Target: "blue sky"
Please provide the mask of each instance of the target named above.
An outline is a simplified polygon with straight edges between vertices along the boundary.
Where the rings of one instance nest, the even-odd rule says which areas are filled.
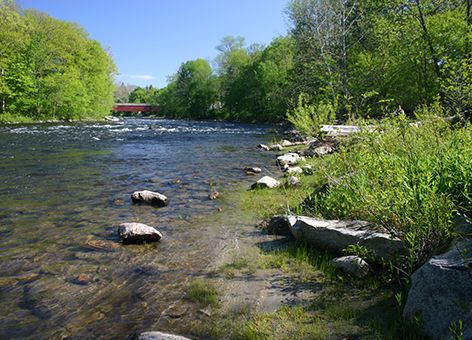
[[[287,18],[284,12],[289,0],[16,0],[23,9],[34,8],[61,20],[77,22],[95,39],[110,50],[120,73],[117,77],[118,81],[142,86],[149,85],[160,87],[165,86],[167,77],[176,72],[182,62],[198,58],[213,60],[217,53],[216,47],[225,35],[244,36],[247,42],[267,44],[275,37],[286,34],[288,26]]]

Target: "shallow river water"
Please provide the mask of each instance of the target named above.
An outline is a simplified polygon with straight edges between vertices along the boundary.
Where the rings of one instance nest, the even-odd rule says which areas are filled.
[[[183,296],[186,284],[201,273],[216,254],[225,237],[224,226],[235,223],[231,202],[225,200],[224,194],[242,186],[247,186],[256,179],[247,177],[241,169],[247,166],[267,167],[272,161],[273,155],[255,150],[254,146],[267,140],[267,127],[211,122],[189,122],[153,119],[128,119],[118,123],[93,123],[14,126],[0,126],[0,338],[54,339],[59,338],[127,338],[136,332],[148,330],[154,326],[167,308]],[[116,235],[116,224],[134,221],[156,226],[165,236],[159,243],[152,245],[122,245]],[[162,208],[131,204],[130,193],[142,189],[157,191],[169,196],[170,206]],[[208,200],[208,195],[213,189],[222,192],[223,199],[215,201]],[[225,221],[225,214],[232,215],[233,221]]]

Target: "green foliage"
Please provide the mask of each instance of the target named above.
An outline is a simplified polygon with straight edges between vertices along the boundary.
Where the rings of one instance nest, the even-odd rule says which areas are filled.
[[[320,137],[321,135],[321,128],[322,124],[329,124],[334,121],[336,113],[336,104],[329,103],[323,101],[316,104],[309,104],[309,96],[303,93],[299,95],[298,104],[294,109],[287,112],[287,120],[293,124],[295,128],[306,135]]]
[[[81,27],[75,24],[56,20],[42,13],[30,10],[23,13],[10,1],[0,1],[0,8],[0,77],[0,115],[19,116],[28,117],[32,120],[47,119],[71,119],[98,118],[108,114],[113,103],[113,85],[112,78],[115,68],[110,57],[97,42],[90,39]]]
[[[307,202],[305,208],[307,212],[329,218],[369,220],[383,226],[394,235],[400,237],[410,252],[409,264],[404,270],[409,272],[428,258],[434,250],[452,235],[452,230],[450,220],[454,211],[472,212],[472,128],[469,123],[462,127],[454,128],[443,120],[444,111],[440,106],[436,105],[429,108],[423,107],[416,112],[422,123],[413,124],[403,115],[384,119],[374,132],[357,135],[351,146],[332,156],[330,162],[318,164],[320,175],[324,173],[325,181],[334,178],[344,178],[340,183],[332,187],[325,193],[314,194]]]
[[[197,279],[191,283],[188,289],[187,294],[188,298],[201,304],[205,307],[208,306],[216,306],[218,303],[218,292],[214,286],[209,282],[205,280],[201,279]]]

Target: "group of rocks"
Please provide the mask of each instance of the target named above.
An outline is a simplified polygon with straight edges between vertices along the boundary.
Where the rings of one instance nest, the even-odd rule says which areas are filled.
[[[153,242],[158,241],[162,238],[162,234],[155,228],[146,224],[133,222],[134,223],[121,223],[118,228],[118,233],[123,243],[136,243]],[[161,207],[168,205],[168,199],[165,195],[147,190],[142,191],[137,191],[132,193],[131,198],[134,203],[144,203]]]
[[[423,333],[431,338],[452,339],[454,334],[459,334],[465,339],[472,339],[472,223],[464,216],[455,223],[462,229],[459,234],[463,236],[456,240],[446,252],[431,258],[413,274],[411,286],[403,312],[404,318],[409,319],[421,318]],[[401,255],[406,255],[408,251],[401,240],[393,236],[386,229],[365,221],[351,221],[327,220],[302,216],[279,216],[272,217],[266,224],[269,233],[284,236],[288,236],[319,249],[326,250],[338,257],[331,259],[331,265],[354,276],[363,277],[372,271],[372,265],[392,260]],[[295,153],[291,152],[277,157],[277,164],[289,176],[288,185],[298,185],[298,178],[292,176],[313,171],[307,166],[297,166],[306,157],[322,157],[338,150],[339,144],[336,138],[328,137],[322,141],[316,140],[292,143],[286,141],[272,146],[258,145],[262,150],[282,151],[287,146],[307,144],[307,150]],[[273,178],[266,176],[253,184],[252,188],[277,188],[281,183]],[[350,246],[360,246],[370,255],[368,260],[355,255],[343,256],[343,251]]]

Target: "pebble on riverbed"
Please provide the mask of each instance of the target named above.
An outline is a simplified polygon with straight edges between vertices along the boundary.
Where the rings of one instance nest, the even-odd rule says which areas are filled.
[[[213,192],[208,195],[210,196],[208,196],[210,200],[215,200],[219,198],[220,198],[220,193],[217,191],[213,191]]]

